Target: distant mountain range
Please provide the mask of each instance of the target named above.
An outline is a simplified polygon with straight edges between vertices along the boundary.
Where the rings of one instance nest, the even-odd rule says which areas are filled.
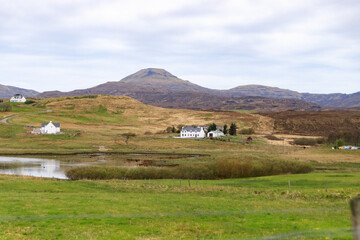
[[[181,79],[162,69],[151,68],[141,70],[119,81],[109,82],[87,89],[76,90],[69,92],[51,91],[38,94],[37,97],[45,98],[50,97],[104,94],[105,95],[123,95],[132,97],[146,104],[163,107],[172,108],[201,109],[234,110],[278,111],[293,110],[319,110],[331,107],[350,108],[357,109],[360,105],[360,92],[352,94],[319,94],[301,93],[289,90],[259,85],[249,85],[236,87],[228,90],[218,90],[206,88]]]
[[[21,94],[27,97],[32,97],[38,94],[39,94],[39,92],[32,90],[31,90],[9,86],[1,85],[0,83],[0,98],[10,98],[15,94]]]

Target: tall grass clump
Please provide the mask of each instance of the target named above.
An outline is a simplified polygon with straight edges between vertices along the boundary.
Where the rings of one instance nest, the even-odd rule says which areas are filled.
[[[313,167],[309,163],[300,162],[285,160],[271,160],[269,159],[265,160],[253,161],[247,160],[243,161],[233,160],[228,160],[219,160],[217,164],[218,174],[218,178],[243,178],[252,177],[267,176],[285,174],[291,174],[308,173],[313,171]]]
[[[7,103],[0,103],[0,112],[11,112],[12,110],[12,105]]]
[[[252,128],[243,128],[245,129],[241,129],[240,132],[242,134],[254,134],[255,132],[256,131]]]
[[[293,142],[294,144],[298,145],[307,146],[305,145],[310,146],[315,146],[317,143],[317,139],[311,138],[297,138],[299,139],[295,139]]]
[[[307,173],[312,171],[313,167],[309,164],[301,162],[278,160],[245,161],[241,160],[220,160],[215,163],[188,165],[181,165],[177,167],[168,168],[144,167],[129,168],[123,167],[104,167],[96,166],[78,167],[68,170],[66,174],[68,178],[73,180],[86,179],[101,180],[110,179],[170,179],[174,178],[179,179],[209,179],[242,178],[264,176],[284,174],[290,174]]]

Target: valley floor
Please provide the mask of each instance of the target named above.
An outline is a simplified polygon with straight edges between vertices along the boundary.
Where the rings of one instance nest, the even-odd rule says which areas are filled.
[[[281,139],[272,145],[265,136],[273,133],[275,124],[271,118],[248,113],[196,111],[158,108],[145,105],[126,97],[84,96],[77,98],[61,98],[40,100],[32,105],[17,104],[13,106],[13,113],[0,113],[1,118],[16,114],[7,124],[0,124],[0,155],[38,155],[51,156],[62,161],[71,161],[76,153],[134,153],[138,161],[146,160],[137,153],[178,154],[202,155],[195,158],[152,158],[148,163],[152,166],[197,166],[224,161],[231,163],[275,163],[283,161],[307,163],[313,167],[313,173],[304,174],[218,180],[99,180],[95,181],[87,180],[73,181],[16,176],[0,175],[0,239],[295,239],[352,239],[349,204],[349,200],[359,193],[360,165],[360,150],[331,150],[330,144],[304,148],[292,145]],[[246,143],[247,134],[212,140],[174,139],[175,134],[163,132],[166,128],[181,125],[207,125],[214,122],[218,125],[236,123],[239,129],[254,127],[256,131],[252,143]],[[27,126],[36,126],[51,121],[60,123],[64,135],[34,135],[26,133]],[[290,134],[279,137],[291,138]],[[127,139],[128,132],[134,134]]]
[[[171,180],[131,181],[118,180],[104,181],[69,181],[0,175],[0,239],[206,239],[352,239],[349,204],[350,198],[358,194],[360,173],[337,174],[318,173],[316,174],[292,175],[211,181],[190,181],[190,187],[188,181]],[[291,185],[289,190],[288,181]]]

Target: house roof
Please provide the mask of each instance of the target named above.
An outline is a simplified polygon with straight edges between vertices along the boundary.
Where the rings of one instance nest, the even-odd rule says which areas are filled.
[[[187,126],[185,127],[184,128],[183,126],[182,131],[187,131],[200,132],[202,129],[202,127]]]
[[[51,123],[56,127],[60,127],[60,123],[55,123],[49,122]],[[44,127],[48,125],[50,123],[43,123],[42,122],[41,127]]]
[[[219,133],[223,134],[223,132],[219,130],[215,130],[210,132],[211,133],[216,133],[221,134]]]
[[[24,97],[20,94],[16,94],[12,97],[17,98],[21,98]]]

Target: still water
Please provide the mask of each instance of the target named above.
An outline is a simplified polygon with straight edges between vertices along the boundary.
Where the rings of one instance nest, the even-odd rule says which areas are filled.
[[[83,166],[107,166],[126,167],[149,166],[159,167],[166,166],[177,166],[176,161],[180,159],[189,160],[200,157],[197,155],[157,154],[76,154],[76,155],[54,156],[56,155],[42,156],[33,156],[29,157],[21,156],[8,156],[0,157],[0,174],[19,175],[50,178],[64,179],[68,179],[66,176],[66,171],[72,167]]]
[[[27,158],[13,157],[0,157],[0,166],[2,165],[4,166],[3,169],[0,167],[0,174],[21,175],[50,178],[67,179],[65,172],[66,168],[63,163],[59,160],[49,159]],[[13,167],[7,167],[9,163]]]

